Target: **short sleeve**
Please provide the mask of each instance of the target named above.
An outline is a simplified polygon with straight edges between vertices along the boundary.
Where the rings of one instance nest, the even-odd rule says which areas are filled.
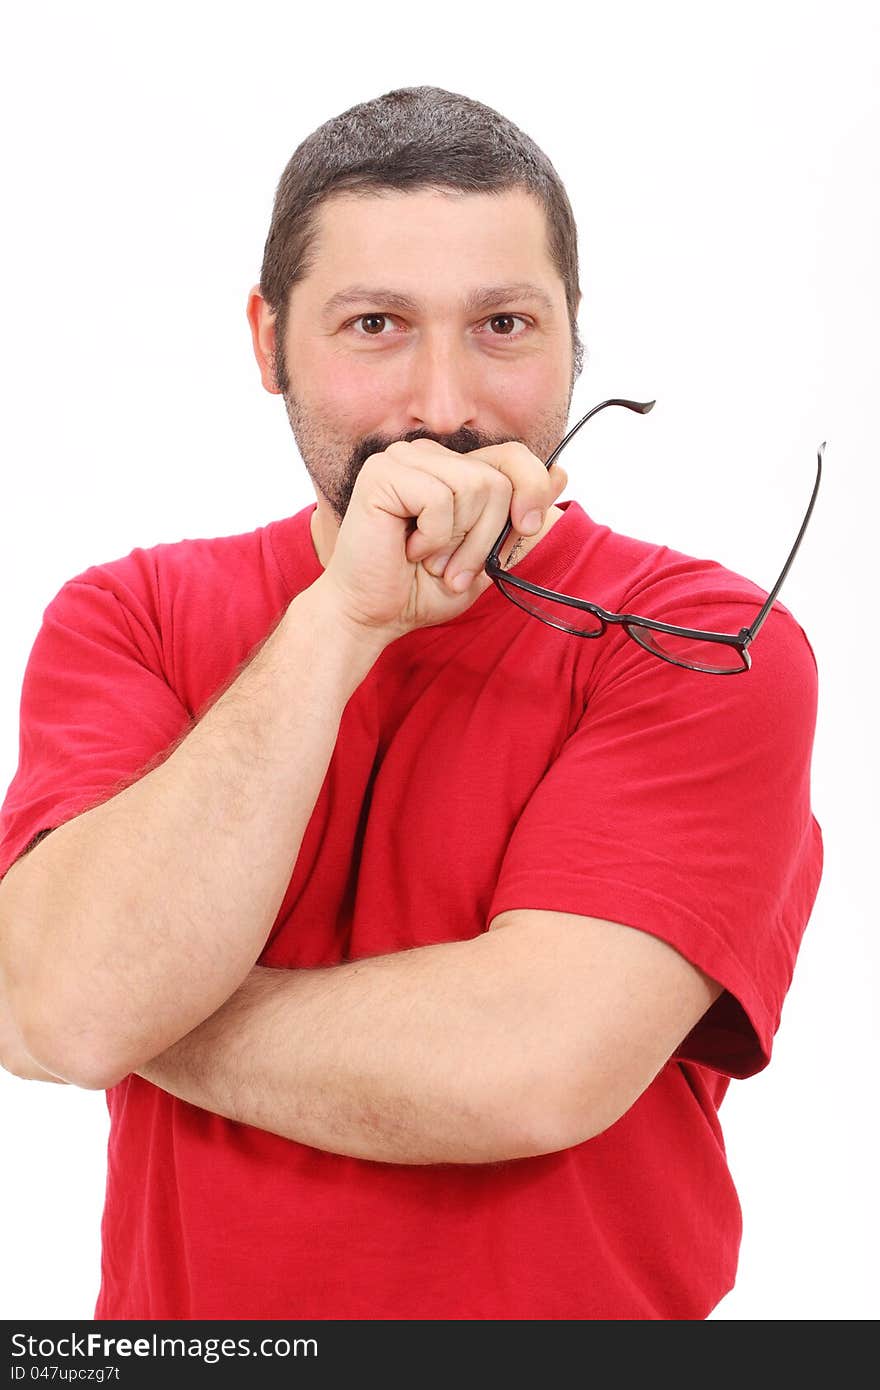
[[[676,1051],[677,1059],[699,1063],[731,1077],[744,1078],[767,1066],[802,937],[818,890],[822,868],[822,836],[810,803],[810,768],[817,709],[818,679],[814,654],[800,626],[782,605],[774,607],[753,643],[751,671],[729,677],[689,671],[651,656],[618,631],[607,658],[597,660],[581,718],[524,808],[508,844],[487,920],[504,911],[530,908],[572,913],[616,922],[658,935],[725,987],[724,991]],[[722,608],[681,608],[671,622],[719,631],[737,631],[747,619],[742,606],[731,602]]]
[[[114,593],[91,582],[69,580],[47,606],[25,669],[21,693],[18,767],[0,810],[0,877],[51,829],[113,796],[160,762],[192,725],[191,717],[157,665],[157,647]]]

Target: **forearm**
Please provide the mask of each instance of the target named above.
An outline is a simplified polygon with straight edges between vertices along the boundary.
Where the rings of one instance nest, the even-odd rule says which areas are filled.
[[[276,629],[232,684],[208,709],[166,760],[111,799],[59,827],[12,871],[0,889],[2,964],[6,967],[13,1011],[26,1047],[42,1065],[82,1085],[103,1088],[187,1033],[231,995],[258,958],[280,906],[335,745],[345,704],[380,654],[339,625],[319,581],[294,599]]]
[[[546,981],[528,969],[515,941],[496,931],[469,941],[429,946],[323,969],[289,971],[255,967],[241,987],[213,1016],[137,1072],[179,1098],[223,1116],[323,1150],[378,1161],[409,1164],[492,1162],[557,1149],[550,1123],[541,1038],[547,1035]]]

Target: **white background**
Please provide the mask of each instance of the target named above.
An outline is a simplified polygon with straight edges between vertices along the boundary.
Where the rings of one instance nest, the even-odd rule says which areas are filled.
[[[812,524],[781,597],[807,630],[820,666],[820,708],[813,769],[814,809],[825,834],[826,870],[767,1071],[732,1085],[721,1114],[745,1223],[737,1285],[711,1316],[720,1320],[873,1319],[878,1315],[876,1123],[877,595],[880,61],[879,9],[870,3],[587,4],[316,7],[317,18],[292,4],[80,4],[8,8],[0,35],[3,154],[0,506],[0,794],[16,773],[20,680],[46,604],[73,573],[141,546],[250,530],[315,500],[279,400],[261,390],[244,312],[248,290],[257,280],[276,182],[294,147],[320,123],[350,106],[398,86],[437,84],[494,105],[540,143],[565,181],[579,225],[587,366],[575,389],[571,422],[608,395],[658,400],[650,417],[605,412],[566,451],[570,496],[613,528],[718,560],[768,587],[792,541],[813,483],[817,445],[827,439],[825,476]],[[107,1119],[104,1094],[0,1076],[3,1115],[1,1316],[91,1319],[98,1283]]]

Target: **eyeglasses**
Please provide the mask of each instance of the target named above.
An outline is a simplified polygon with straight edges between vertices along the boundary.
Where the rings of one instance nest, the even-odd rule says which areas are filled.
[[[597,638],[603,635],[609,624],[621,625],[627,634],[652,655],[686,669],[721,675],[736,674],[751,669],[751,658],[748,649],[760,630],[788,573],[804,535],[818,494],[826,441],[819,446],[816,480],[806,513],[790,553],[777,580],[751,625],[734,634],[686,628],[631,614],[612,613],[595,604],[536,585],[501,567],[500,550],[513,525],[510,518],[485,562],[484,569],[505,596],[527,612],[549,625],[583,638]],[[545,467],[549,468],[574,435],[594,414],[608,406],[617,405],[645,415],[656,402],[643,403],[613,398],[594,406],[566,435],[547,460]]]

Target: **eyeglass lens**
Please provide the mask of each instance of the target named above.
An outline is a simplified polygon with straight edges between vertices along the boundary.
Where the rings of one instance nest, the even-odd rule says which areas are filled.
[[[524,590],[515,585],[507,583],[503,577],[497,577],[496,583],[510,599],[531,614],[567,631],[599,635],[605,626],[601,620],[589,611],[564,604]]]
[[[738,650],[730,645],[659,631],[632,622],[623,625],[630,636],[651,654],[697,670],[718,673],[738,671],[746,668],[746,662]],[[544,596],[533,594],[505,581],[502,576],[495,580],[507,597],[527,612],[564,631],[585,636],[599,636],[605,627],[603,621],[588,610],[578,608]]]
[[[648,651],[694,669],[714,673],[722,673],[747,669],[747,664],[740,651],[733,645],[693,638],[680,634],[663,632],[630,623],[624,625],[628,634]]]

